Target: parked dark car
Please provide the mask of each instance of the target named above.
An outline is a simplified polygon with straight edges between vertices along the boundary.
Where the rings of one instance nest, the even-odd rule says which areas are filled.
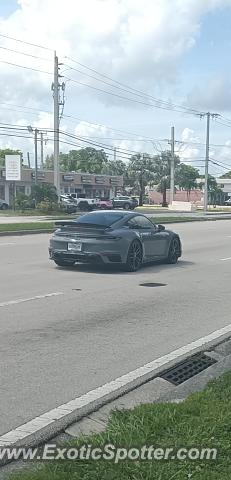
[[[0,210],[7,210],[9,207],[8,203],[4,200],[0,199]]]
[[[158,260],[166,261],[171,264],[176,263],[181,255],[181,242],[179,236],[172,231],[168,230],[162,225],[155,225],[146,217],[140,213],[123,211],[119,210],[113,211],[95,211],[81,216],[77,219],[73,221],[62,221],[56,222],[57,229],[50,241],[49,254],[51,259],[59,266],[67,267],[79,262],[122,265],[128,271],[134,272],[140,268],[143,263]]]
[[[113,204],[113,208],[122,208],[126,210],[131,210],[135,209],[138,205],[138,201],[135,197],[123,196],[118,196],[114,198],[113,198],[112,202]]]

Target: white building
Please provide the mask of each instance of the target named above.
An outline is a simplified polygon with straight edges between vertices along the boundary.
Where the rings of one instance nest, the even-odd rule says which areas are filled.
[[[217,178],[216,180],[218,185],[223,191],[224,193],[228,194],[229,197],[231,197],[231,178]]]

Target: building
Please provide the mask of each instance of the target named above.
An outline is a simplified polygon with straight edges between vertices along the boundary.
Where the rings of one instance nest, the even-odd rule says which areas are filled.
[[[228,197],[231,197],[231,178],[217,178],[216,180],[218,185],[223,191],[223,192],[227,194]]]
[[[60,185],[61,193],[74,193],[83,194],[89,198],[100,197],[109,198],[113,198],[123,185],[123,176],[97,175],[84,173],[62,172],[60,174]],[[23,168],[22,173],[21,181],[13,183],[5,180],[5,169],[0,167],[0,198],[4,200],[11,205],[13,200],[14,190],[15,188],[16,194],[21,193],[26,195],[30,195],[31,189],[35,182],[35,173],[33,169]],[[54,172],[46,170],[38,170],[38,184],[47,183],[53,184],[54,180]]]

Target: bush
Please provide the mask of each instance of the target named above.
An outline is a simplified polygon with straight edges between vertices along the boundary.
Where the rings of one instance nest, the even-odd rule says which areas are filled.
[[[58,206],[57,202],[52,201],[48,199],[44,199],[44,200],[40,202],[36,205],[36,209],[40,211],[42,213],[48,214],[56,212],[58,210]]]
[[[23,211],[27,209],[33,209],[34,207],[34,202],[31,198],[26,195],[22,193],[18,193],[15,200],[15,207]]]

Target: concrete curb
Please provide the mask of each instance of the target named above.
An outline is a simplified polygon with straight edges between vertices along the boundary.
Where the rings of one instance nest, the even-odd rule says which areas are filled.
[[[194,348],[186,353],[181,355],[176,359],[167,362],[163,365],[152,370],[149,373],[132,380],[125,385],[109,393],[104,395],[96,400],[89,401],[87,405],[81,406],[70,412],[67,409],[65,416],[57,419],[43,426],[42,418],[38,417],[33,421],[37,422],[40,428],[36,432],[29,434],[23,439],[12,442],[9,439],[3,446],[11,448],[14,447],[37,447],[52,439],[64,431],[67,427],[98,410],[105,405],[111,402],[143,385],[149,381],[155,379],[167,369],[177,364],[196,353],[201,352],[208,352],[229,339],[230,339],[230,332],[216,339],[209,341],[202,346]],[[4,461],[0,461],[0,467],[12,461],[4,459]],[[44,416],[46,419],[49,414],[45,412]],[[57,410],[63,408],[57,406]]]
[[[9,231],[0,231],[0,237],[9,236],[19,236],[37,234],[48,233],[52,233],[55,229],[55,228],[53,229],[49,229],[27,230]]]

